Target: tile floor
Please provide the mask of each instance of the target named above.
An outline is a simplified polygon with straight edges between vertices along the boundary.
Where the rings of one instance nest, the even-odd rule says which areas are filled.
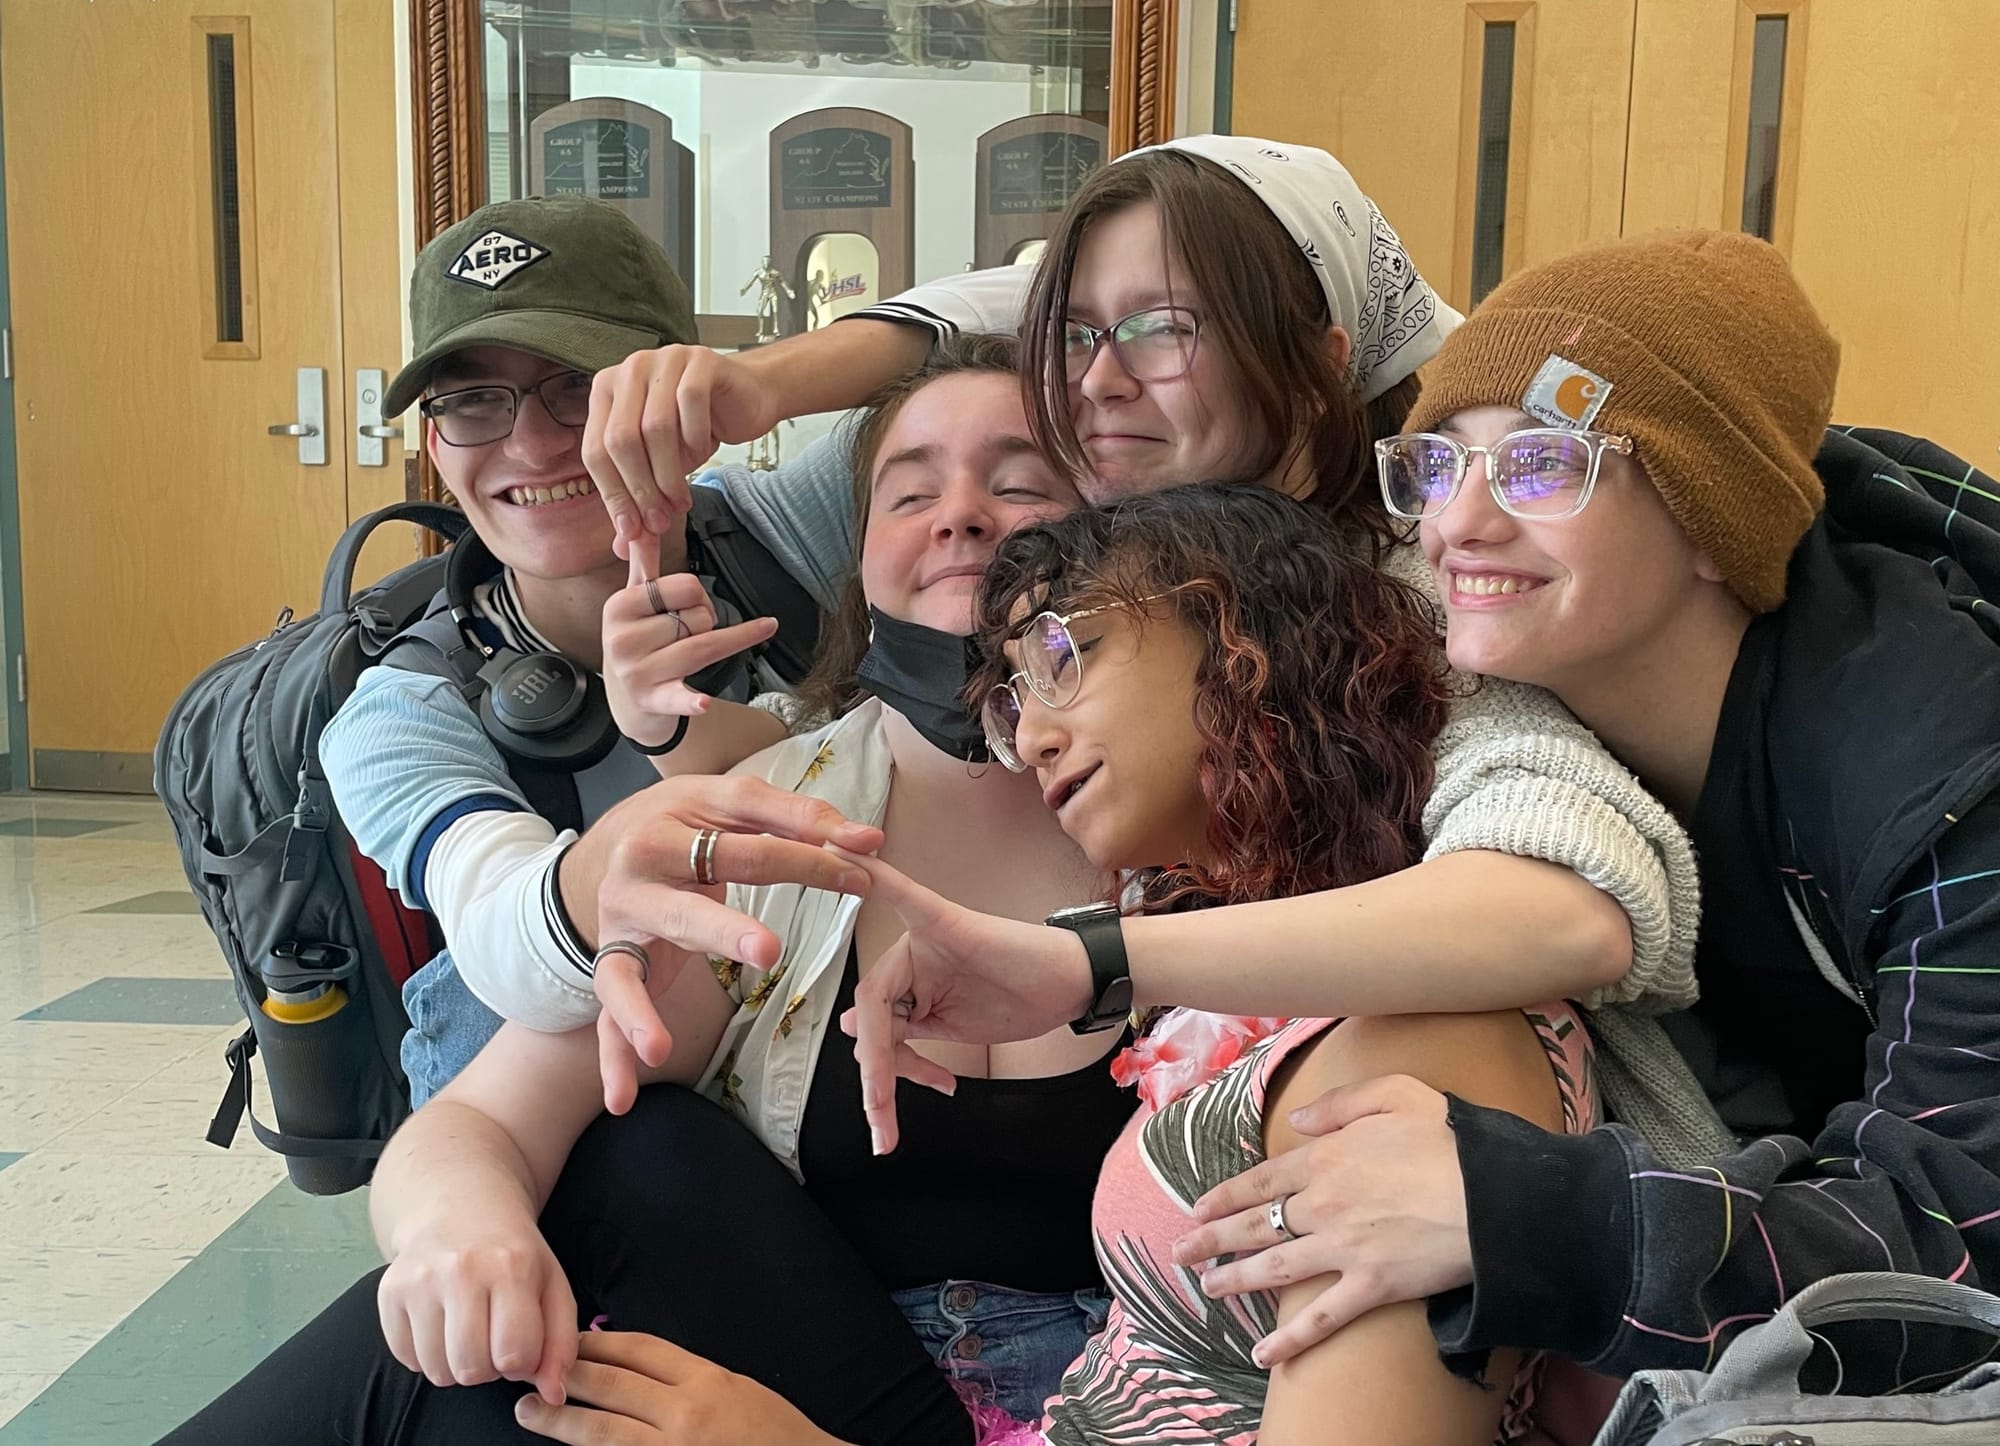
[[[152,800],[51,795],[0,795],[0,1446],[141,1446],[213,1397],[377,1260],[365,1223],[365,1193],[322,1200],[299,1193],[244,1128],[227,1152],[204,1141],[226,1077],[220,1051],[242,1024],[219,952],[187,890],[162,809]]]

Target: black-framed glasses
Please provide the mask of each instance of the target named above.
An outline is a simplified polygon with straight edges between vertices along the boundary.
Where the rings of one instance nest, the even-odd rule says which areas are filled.
[[[1067,379],[1075,383],[1088,372],[1103,344],[1109,343],[1121,367],[1135,380],[1160,383],[1183,376],[1192,366],[1200,334],[1200,317],[1190,308],[1166,305],[1132,313],[1101,329],[1073,319],[1065,322],[1063,350]]]
[[[1406,433],[1375,443],[1379,482],[1385,505],[1396,516],[1415,521],[1438,516],[1457,495],[1475,455],[1485,459],[1488,486],[1497,505],[1513,517],[1536,520],[1564,519],[1580,512],[1592,496],[1606,450],[1629,456],[1635,449],[1631,437],[1557,428],[1532,428],[1514,432],[1487,446],[1470,445],[1437,433]]]
[[[522,396],[534,394],[554,421],[563,426],[579,429],[587,422],[593,373],[572,370],[558,372],[526,388],[489,384],[457,389],[425,398],[419,405],[420,413],[433,422],[442,441],[457,448],[488,445],[509,437],[514,429]]]

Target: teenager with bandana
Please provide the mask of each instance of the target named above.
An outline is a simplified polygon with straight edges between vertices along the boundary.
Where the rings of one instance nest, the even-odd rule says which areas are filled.
[[[1252,480],[1281,489],[1332,514],[1391,575],[1430,588],[1420,554],[1369,487],[1372,440],[1396,432],[1419,390],[1419,369],[1459,320],[1416,271],[1393,229],[1338,162],[1322,151],[1243,137],[1201,136],[1130,154],[1091,175],[1057,224],[1041,264],[924,287],[829,329],[738,360],[681,347],[637,354],[598,379],[584,454],[625,546],[662,502],[655,476],[734,427],[761,424],[777,402],[818,407],[842,401],[827,370],[808,366],[818,347],[841,346],[842,386],[904,361],[929,338],[1014,308],[1024,340],[1024,377],[1036,438],[1092,503],[1202,480]],[[1542,970],[1542,998],[1569,988],[1594,1009],[1607,1102],[1675,1159],[1702,1156],[1722,1135],[1713,1110],[1652,1016],[1690,1003],[1699,890],[1683,829],[1548,693],[1495,681],[1465,691],[1439,744],[1438,782],[1426,816],[1428,851],[1417,866],[1363,886],[1215,911],[1187,921],[1133,920],[1123,942],[1136,967],[1197,993],[1161,998],[1248,1013],[1340,1015],[1519,1003],[1459,990],[1412,995],[1413,968],[1456,961],[1474,938],[1501,978]],[[830,537],[839,509],[823,476],[770,490],[767,500],[830,519],[793,532]],[[1241,1001],[1211,999],[1207,964],[1222,951],[1258,960]],[[1042,932],[1043,963],[1081,964],[1076,936],[1053,928]]]
[[[2000,590],[2000,490],[1980,471],[1926,443],[1888,433],[1829,428],[1840,351],[1777,250],[1742,234],[1692,231],[1629,238],[1544,264],[1499,286],[1437,357],[1406,433],[1383,445],[1378,482],[1387,506],[1413,522],[1449,610],[1448,654],[1459,667],[1548,687],[1594,727],[1686,821],[1702,859],[1708,910],[1697,949],[1702,999],[1671,1026],[1729,1132],[1708,1156],[1676,1159],[1616,1123],[1567,1138],[1410,1078],[1379,1078],[1328,1094],[1298,1114],[1309,1145],[1246,1171],[1203,1197],[1174,1259],[1218,1299],[1312,1279],[1317,1299],[1262,1342],[1261,1358],[1283,1363],[1388,1306],[1424,1302],[1438,1349],[1465,1370],[1496,1349],[1546,1349],[1608,1373],[1704,1368],[1734,1338],[1812,1282],[1855,1270],[1917,1273],[1992,1288],[2000,1275],[2000,1004],[1994,990],[2000,671],[1992,600]],[[1039,932],[937,906],[861,991],[877,1069],[903,1037],[986,1040],[1075,1012],[1091,994],[1081,962],[1039,970]],[[1856,1321],[1821,1328],[1805,1389],[1888,1394],[1959,1375],[1992,1352],[1991,1339],[1917,1325]],[[1183,995],[1140,966],[1130,981],[1141,1004]]]

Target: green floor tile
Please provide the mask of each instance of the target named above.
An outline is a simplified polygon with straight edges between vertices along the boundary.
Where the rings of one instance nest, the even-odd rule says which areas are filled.
[[[148,1446],[235,1383],[235,1376],[186,1374],[165,1382],[69,1376],[59,1379],[0,1429],[0,1442],[7,1446]]]
[[[144,1446],[215,1398],[353,1283],[380,1263],[366,1230],[366,1191],[325,1199],[305,1196],[288,1183],[279,1184],[0,1430],[0,1446]]]
[[[241,1019],[241,1008],[229,982],[212,979],[103,977],[20,1016],[23,1021],[184,1025],[228,1025]]]
[[[364,1189],[333,1197],[317,1197],[305,1194],[287,1183],[271,1191],[218,1238],[214,1247],[242,1250],[315,1250],[365,1255],[368,1270],[380,1262],[368,1220],[368,1193]]]
[[[199,915],[200,906],[191,892],[184,890],[152,892],[83,911],[90,914],[135,915]]]
[[[26,817],[0,821],[0,836],[21,836],[55,838],[74,838],[125,826],[126,821],[79,818],[47,817]]]

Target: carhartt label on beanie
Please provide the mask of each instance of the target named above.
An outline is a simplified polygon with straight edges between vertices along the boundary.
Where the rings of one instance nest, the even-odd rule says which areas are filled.
[[[1608,400],[1612,383],[1562,356],[1552,354],[1531,381],[1521,404],[1523,412],[1552,426],[1587,430]]]
[[[1423,371],[1423,390],[1406,424],[1410,431],[1430,430],[1455,413],[1487,405],[1517,409],[1547,424],[1596,430],[1632,438],[1635,458],[1658,488],[1677,521],[1750,609],[1767,612],[1782,603],[1789,557],[1824,501],[1812,464],[1831,412],[1840,351],[1776,248],[1752,236],[1715,230],[1652,233],[1597,246],[1518,274],[1493,291]]]

